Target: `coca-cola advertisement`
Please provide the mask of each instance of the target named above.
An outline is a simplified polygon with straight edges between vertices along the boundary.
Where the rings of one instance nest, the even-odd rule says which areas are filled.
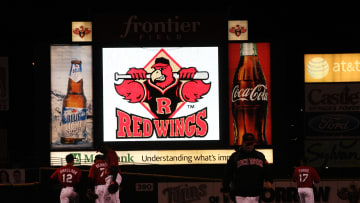
[[[250,133],[254,135],[256,139],[256,144],[260,146],[272,145],[271,124],[271,111],[270,64],[270,43],[253,43],[247,42],[245,43],[230,43],[228,47],[229,63],[229,88],[228,92],[231,111],[229,114],[229,141],[230,145],[240,145],[242,142],[242,136],[246,133]]]

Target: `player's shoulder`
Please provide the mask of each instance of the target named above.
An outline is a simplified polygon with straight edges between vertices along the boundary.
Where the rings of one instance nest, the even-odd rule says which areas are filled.
[[[244,154],[244,151],[241,149],[234,151],[231,155],[230,157],[236,157],[240,156]]]
[[[81,169],[75,166],[71,165],[68,167],[76,171],[81,172]]]
[[[260,158],[265,159],[265,155],[261,152],[256,150],[253,150],[254,155],[255,154]]]
[[[229,162],[233,162],[237,160],[237,158],[238,160],[241,155],[242,154],[238,151],[234,151],[236,152],[233,152],[230,156],[228,160]]]
[[[294,169],[296,170],[311,171],[315,170],[313,167],[309,166],[298,166]]]
[[[316,172],[317,170],[313,167],[309,166],[309,169],[312,171]]]
[[[301,168],[312,170],[316,170],[311,166],[304,166]]]

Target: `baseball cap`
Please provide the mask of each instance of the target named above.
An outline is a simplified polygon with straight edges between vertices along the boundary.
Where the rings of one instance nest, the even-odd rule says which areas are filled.
[[[152,66],[156,66],[155,65],[160,63],[161,64],[165,64],[170,65],[169,60],[163,57],[158,57],[160,58],[156,58],[155,61],[154,65]]]
[[[255,138],[253,134],[247,133],[243,135],[243,142],[247,144],[247,145],[251,145],[251,144],[255,143]]]
[[[98,154],[95,156],[95,160],[104,160],[104,155],[102,154]]]

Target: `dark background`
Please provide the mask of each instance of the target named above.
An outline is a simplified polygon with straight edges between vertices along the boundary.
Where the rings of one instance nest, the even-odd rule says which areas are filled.
[[[317,7],[313,5],[273,5],[269,3],[256,5],[223,2],[219,4],[196,4],[189,2],[181,2],[181,5],[155,4],[138,4],[129,2],[125,5],[110,7],[96,6],[89,8],[72,6],[68,7],[36,8],[31,7],[13,8],[2,8],[0,14],[0,56],[9,56],[9,88],[10,104],[9,111],[0,111],[0,128],[8,130],[7,151],[7,163],[2,163],[1,167],[35,168],[49,165],[50,135],[50,44],[58,44],[71,43],[71,21],[92,20],[98,15],[111,13],[116,15],[151,14],[159,15],[176,13],[180,15],[210,13],[225,15],[227,19],[247,19],[249,23],[249,41],[271,42],[271,54],[272,124],[274,156],[275,177],[288,177],[297,158],[303,154],[304,118],[304,87],[303,58],[305,53],[360,53],[359,29],[360,23],[356,6],[352,5],[345,6]],[[189,174],[202,176],[221,177],[222,166],[213,166],[207,171],[208,166],[153,166],[152,170],[162,173],[177,174]],[[344,173],[340,176],[356,177],[356,168],[347,168],[348,173]],[[322,175],[330,177],[338,177],[337,169],[330,169]],[[124,170],[133,171],[143,171],[142,166],[126,166]],[[100,92],[95,83],[94,88],[95,94]],[[94,100],[94,109],[100,101]],[[208,173],[199,173],[206,170]]]

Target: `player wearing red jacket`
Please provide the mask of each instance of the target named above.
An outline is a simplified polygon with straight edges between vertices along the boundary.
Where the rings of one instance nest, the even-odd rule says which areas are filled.
[[[303,159],[301,160],[300,161],[300,166],[296,167],[294,171],[293,176],[292,178],[294,182],[296,182],[298,190],[299,199],[301,203],[314,203],[314,199],[313,186],[314,183],[318,183],[320,182],[320,178],[317,172],[314,168],[305,165],[305,160]]]
[[[106,171],[108,166],[103,155],[96,155],[95,158],[95,162],[90,168],[88,176],[90,184],[90,186],[89,190],[95,189],[94,190],[94,192],[97,196],[95,203],[104,203],[106,198],[109,194],[107,190],[107,187],[105,179],[107,175],[107,171]],[[89,193],[92,191],[88,191]]]
[[[60,202],[62,203],[66,203],[70,202],[70,199],[75,199],[73,200],[78,201],[78,195],[76,191],[77,186],[80,182],[81,174],[81,170],[73,166],[74,164],[74,155],[70,154],[66,156],[66,160],[67,164],[64,166],[59,168],[51,175],[51,179],[58,181],[62,187],[60,195]]]
[[[108,192],[114,195],[111,195],[115,198],[117,203],[120,203],[119,192],[119,188],[122,181],[122,177],[120,173],[119,164],[119,159],[115,151],[108,146],[106,145],[101,145],[98,150],[99,151],[104,154],[105,158],[105,162],[107,163],[107,177],[105,178],[106,184],[108,187]]]

